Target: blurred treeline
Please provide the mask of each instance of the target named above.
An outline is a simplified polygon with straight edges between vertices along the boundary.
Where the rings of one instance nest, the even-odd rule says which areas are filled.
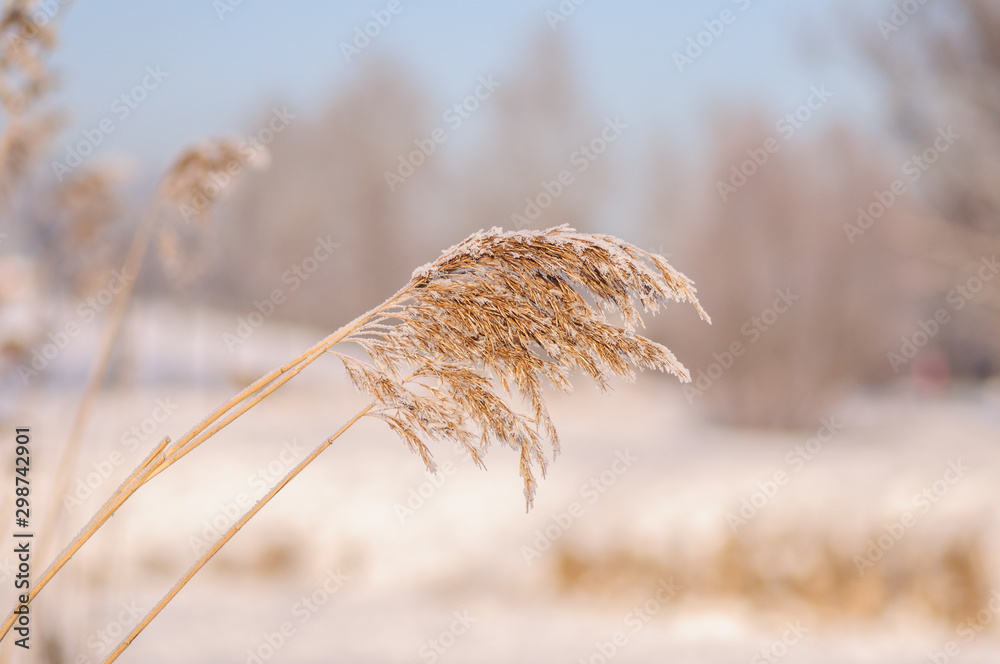
[[[877,79],[885,113],[880,125],[866,124],[830,107],[787,140],[773,124],[788,109],[746,105],[738,111],[710,114],[705,151],[695,156],[676,149],[668,125],[638,153],[610,149],[580,173],[570,160],[574,152],[601,132],[609,115],[587,103],[569,47],[551,33],[536,37],[513,70],[492,73],[501,85],[455,130],[443,114],[456,100],[432,99],[422,90],[418,72],[374,53],[359,62],[351,82],[335,91],[321,112],[299,114],[269,145],[271,164],[266,171],[245,173],[216,212],[197,267],[182,287],[153,270],[139,288],[146,296],[197,299],[245,317],[277,287],[289,295],[273,316],[332,329],[375,305],[405,283],[413,269],[477,229],[499,225],[507,229],[565,168],[576,176],[527,227],[539,229],[566,223],[584,231],[611,232],[666,256],[693,279],[715,324],[706,330],[684,306],[648,321],[650,335],[670,346],[695,374],[705,377],[685,394],[723,421],[764,426],[810,426],[850,389],[897,385],[902,378],[923,391],[987,379],[1000,368],[1000,279],[994,279],[959,309],[951,291],[971,278],[1000,243],[1000,6],[990,0],[958,0],[947,5],[923,7],[886,41],[874,25],[851,27],[853,54],[860,53]],[[438,127],[449,136],[402,181],[390,186],[386,177]],[[328,238],[340,246],[293,290],[283,274],[313,254],[318,238]],[[904,165],[928,149],[947,126],[959,135],[915,181]],[[780,146],[742,182],[734,172],[771,140]],[[885,210],[858,234],[859,211],[881,200]],[[950,318],[926,339],[918,334],[942,307]],[[882,199],[896,178],[905,180],[907,192]],[[916,353],[900,364],[891,359],[910,342]],[[719,181],[740,185],[721,196]],[[272,109],[264,107],[260,127],[265,125]],[[127,233],[114,235],[124,251]]]

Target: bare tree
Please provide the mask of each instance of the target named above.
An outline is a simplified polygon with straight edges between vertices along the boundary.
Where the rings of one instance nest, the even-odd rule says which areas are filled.
[[[457,185],[457,210],[462,232],[495,225],[513,229],[550,227],[566,223],[581,228],[594,228],[605,181],[604,176],[614,148],[609,144],[599,153],[589,148],[596,139],[599,148],[607,121],[593,112],[579,90],[568,46],[558,34],[546,32],[534,35],[520,68],[504,78],[487,112],[487,131],[479,147],[463,158]]]
[[[734,423],[781,427],[814,426],[836,399],[860,381],[891,376],[885,353],[910,317],[905,291],[902,220],[910,221],[910,211],[904,202],[890,208],[880,222],[852,244],[844,230],[887,178],[886,157],[846,126],[835,126],[813,137],[799,136],[784,144],[758,169],[745,168],[745,182],[723,202],[718,196],[705,217],[700,236],[702,251],[696,262],[706,309],[713,313],[714,323],[710,333],[692,333],[691,342],[701,346],[701,360],[692,364],[693,385],[684,389],[691,401],[704,401],[718,419]],[[763,145],[774,133],[763,121],[743,118],[723,120],[713,133],[718,139],[716,181],[726,181],[748,160],[747,149]]]
[[[908,148],[921,151],[931,147],[941,126],[952,126],[962,137],[940,157],[941,165],[928,172],[925,188],[940,213],[949,220],[978,231],[1000,234],[1000,190],[995,186],[1000,172],[1000,6],[990,0],[959,0],[940,6],[926,6],[900,26],[885,21],[866,33],[865,51],[883,79],[890,102],[892,124]]]
[[[890,15],[862,32],[862,49],[882,79],[889,102],[889,125],[907,153],[924,157],[925,165],[918,186],[929,207],[929,215],[941,220],[943,230],[925,250],[929,267],[936,269],[943,265],[949,268],[933,297],[941,298],[976,272],[982,259],[1000,251],[1000,97],[1000,5],[990,0],[958,0],[952,3],[924,5],[913,16]],[[955,320],[942,337],[951,361],[958,373],[979,376],[991,374],[1000,363],[1000,340],[994,332],[1000,310],[1000,279],[992,279],[964,310],[952,312]],[[943,132],[955,137],[951,145],[941,151]]]
[[[412,251],[423,231],[420,207],[412,202],[419,192],[408,186],[390,190],[384,175],[395,168],[399,157],[408,154],[427,128],[423,97],[409,74],[385,59],[376,59],[362,64],[355,78],[333,97],[326,109],[314,117],[292,110],[293,120],[269,145],[271,166],[262,173],[250,173],[223,214],[228,217],[215,244],[220,249],[207,283],[216,283],[216,300],[238,310],[250,309],[277,289],[287,296],[278,306],[278,316],[319,324],[342,322],[359,311],[366,302],[389,296],[420,255]],[[321,264],[313,267],[314,252],[319,243],[339,245]],[[426,179],[437,166],[430,159],[413,176],[413,180]]]

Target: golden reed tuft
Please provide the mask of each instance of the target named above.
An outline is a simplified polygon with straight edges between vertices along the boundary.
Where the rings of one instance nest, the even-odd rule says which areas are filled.
[[[417,269],[408,285],[344,339],[361,345],[372,360],[366,363],[336,351],[355,386],[375,398],[376,407],[367,414],[383,419],[433,471],[434,463],[424,440],[458,440],[480,466],[489,443],[498,442],[518,450],[527,506],[532,506],[536,483],[535,466],[545,475],[547,460],[541,443],[547,438],[554,454],[558,452],[558,437],[543,400],[543,382],[563,391],[571,391],[570,372],[579,369],[605,390],[610,375],[634,380],[633,368],[662,370],[689,382],[689,374],[669,349],[634,332],[642,323],[639,311],[655,313],[669,300],[692,303],[704,320],[710,320],[696,299],[694,284],[661,258],[611,236],[584,234],[562,226],[542,231],[479,232],[447,251],[437,261]],[[510,402],[517,397],[528,406],[528,414],[517,412]],[[619,313],[623,328],[609,323],[605,311]]]

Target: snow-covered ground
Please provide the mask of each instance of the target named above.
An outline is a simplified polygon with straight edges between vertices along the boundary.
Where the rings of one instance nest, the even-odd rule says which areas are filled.
[[[285,489],[193,580],[125,653],[122,662],[673,662],[996,662],[1000,657],[1000,632],[991,625],[1000,609],[1000,497],[1000,388],[960,390],[930,400],[900,393],[856,396],[806,432],[738,431],[711,425],[686,403],[676,382],[645,376],[604,396],[582,382],[574,395],[552,395],[551,408],[564,444],[527,515],[513,452],[492,449],[485,473],[447,445],[435,451],[442,472],[433,478],[380,421],[362,420]],[[142,489],[39,597],[33,618],[39,647],[17,661],[40,661],[42,635],[55,636],[67,662],[97,662],[137,612],[149,609],[196,558],[201,546],[366,402],[351,390],[332,359],[321,362]],[[160,436],[178,436],[251,379],[312,344],[322,333],[267,324],[237,354],[228,353],[222,336],[236,320],[207,314],[176,317],[146,307],[129,333],[127,382],[102,396],[69,495],[60,497],[69,515],[60,539],[66,542]],[[32,427],[36,505],[47,500],[57,450],[66,434],[79,388],[53,379],[4,402],[4,428]],[[91,340],[83,336],[51,370],[72,377]],[[9,604],[14,583],[6,571],[0,597]]]

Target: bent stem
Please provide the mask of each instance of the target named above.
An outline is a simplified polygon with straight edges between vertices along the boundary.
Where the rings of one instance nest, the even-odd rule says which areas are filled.
[[[229,540],[283,488],[349,428],[374,408],[376,402],[372,402],[353,417],[334,434],[324,441],[286,475],[259,501],[249,510],[221,537],[214,544],[146,615],[108,657],[104,664],[113,662],[194,576]]]
[[[158,196],[154,200],[144,213],[134,234],[122,270],[123,289],[114,300],[112,307],[102,329],[97,351],[89,373],[82,397],[77,407],[66,444],[61,455],[51,502],[52,508],[41,529],[37,555],[44,556],[49,544],[55,536],[61,512],[58,507],[59,497],[66,489],[70,480],[69,475],[76,465],[82,438],[108,369],[112,352],[121,330],[129,300],[147,252],[156,216]]]
[[[369,320],[380,315],[406,296],[412,284],[408,284],[383,304],[357,318],[283,366],[265,375],[223,404],[171,446],[166,437],[105,503],[27,592],[29,604],[75,554],[107,521],[123,503],[145,483],[213,436],[287,382],[331,348]],[[17,603],[0,627],[0,641],[8,634],[17,617],[15,612],[21,603]]]

